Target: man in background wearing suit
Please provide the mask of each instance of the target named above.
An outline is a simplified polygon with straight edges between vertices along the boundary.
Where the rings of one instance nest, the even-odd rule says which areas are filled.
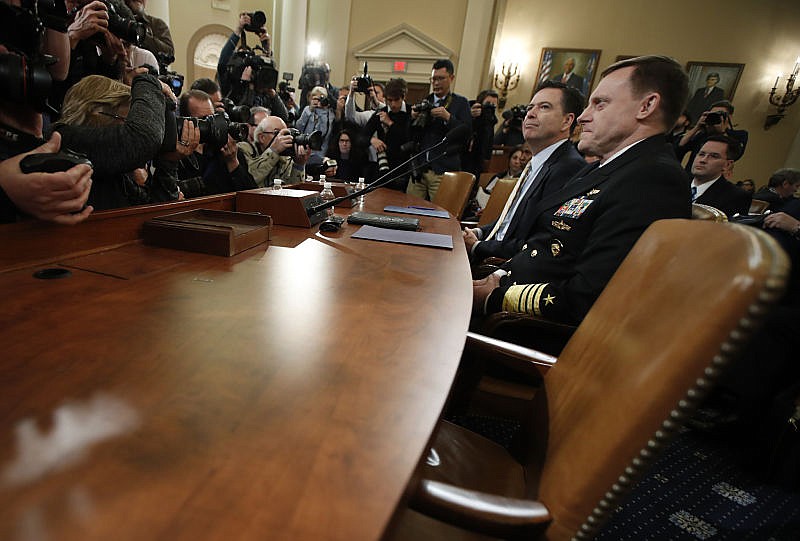
[[[655,220],[666,218],[690,218],[690,193],[685,174],[666,142],[665,133],[671,129],[686,103],[688,95],[688,76],[674,59],[661,56],[644,56],[617,62],[606,69],[585,110],[578,119],[582,130],[578,150],[602,159],[583,169],[560,190],[542,199],[533,211],[535,218],[534,231],[518,253],[500,271],[473,283],[473,306],[476,313],[504,311],[523,312],[570,324],[579,324],[643,231]]]
[[[470,254],[477,261],[493,256],[507,259],[518,253],[532,230],[534,222],[530,212],[542,198],[556,191],[586,163],[568,139],[584,106],[584,97],[577,90],[559,82],[545,81],[539,88],[528,106],[526,116],[522,123],[522,131],[533,152],[533,157],[524,170],[501,215],[496,221],[478,228],[464,230],[463,237]]]
[[[574,73],[576,62],[574,58],[568,58],[565,62],[563,68],[563,73],[555,75],[551,80],[563,83],[568,86],[582,91],[584,86],[584,78]]]
[[[691,183],[692,198],[694,202],[714,207],[724,212],[729,218],[738,213],[744,215],[748,214],[752,198],[750,194],[732,184],[723,176],[723,172],[732,166],[733,161],[739,157],[739,144],[731,138],[724,135],[717,135],[709,138],[701,148],[693,162],[691,170],[694,177]]]

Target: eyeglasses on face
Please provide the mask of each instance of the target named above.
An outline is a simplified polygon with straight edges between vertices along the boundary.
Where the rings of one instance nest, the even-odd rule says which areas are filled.
[[[446,80],[450,77],[446,76],[432,76],[430,79],[431,82],[441,82]]]

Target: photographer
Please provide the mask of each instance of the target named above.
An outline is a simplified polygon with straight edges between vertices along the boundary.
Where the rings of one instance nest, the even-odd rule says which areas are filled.
[[[136,19],[146,26],[146,34],[139,46],[157,55],[163,52],[166,56],[174,57],[174,47],[169,28],[167,24],[161,19],[146,13],[147,0],[126,0],[126,4],[134,14]]]
[[[249,173],[259,187],[272,186],[275,179],[280,179],[285,184],[296,184],[305,180],[305,165],[308,159],[308,151],[306,147],[301,145],[295,145],[293,136],[282,119],[276,116],[266,116],[256,127],[254,133],[254,143],[246,142],[239,142],[238,146],[247,161]]]
[[[183,119],[183,126],[192,137],[183,136],[179,142],[179,146],[185,146],[192,152],[179,161],[178,176],[181,190],[187,198],[256,188],[257,185],[247,170],[247,163],[244,154],[238,149],[236,140],[227,134],[214,133],[213,141],[205,142],[202,137],[203,126],[198,125],[203,121],[209,131],[217,126],[220,116],[214,116],[214,109],[209,95],[203,91],[194,89],[183,94],[179,101],[179,115],[200,120],[197,126],[186,126],[195,124],[195,120]]]
[[[692,164],[697,154],[708,139],[714,136],[726,135],[736,141],[740,146],[739,158],[743,155],[748,141],[749,135],[747,131],[733,129],[733,115],[734,107],[730,101],[722,100],[713,104],[709,110],[702,113],[695,126],[685,133],[679,142],[676,153],[678,160],[682,161],[687,152],[691,154],[685,168],[691,174]]]
[[[484,163],[491,159],[492,148],[493,144],[494,127],[497,122],[495,114],[499,98],[497,93],[492,90],[483,90],[478,95],[476,100],[470,102],[470,110],[472,118],[472,133],[468,151],[465,155],[464,170],[469,171],[479,178],[484,169]]]
[[[60,120],[52,128],[61,134],[63,147],[87,156],[94,166],[93,184],[88,201],[97,211],[148,203],[178,200],[177,175],[177,159],[168,160],[161,152],[165,134],[165,115],[167,100],[174,104],[175,99],[168,86],[149,73],[146,68],[137,68],[131,87],[103,76],[93,75],[86,77],[67,92]],[[141,177],[141,171],[151,160],[155,160],[156,170],[152,177]]]
[[[338,88],[334,86],[330,83],[330,66],[326,63],[323,62],[319,63],[308,63],[303,66],[298,83],[300,94],[300,100],[299,107],[302,111],[309,103],[310,92],[313,88],[321,86],[325,89],[329,97],[338,96]]]
[[[361,131],[365,138],[372,136],[372,147],[377,151],[379,175],[384,173],[396,167],[409,158],[410,152],[402,146],[411,139],[411,120],[410,109],[404,101],[407,91],[407,84],[403,78],[393,78],[386,83],[384,98],[387,104],[375,112]],[[408,179],[407,175],[392,182],[388,187],[402,191],[407,189]]]
[[[320,131],[322,135],[322,140],[321,149],[312,151],[307,164],[317,166],[321,164],[327,152],[333,125],[335,118],[335,111],[330,108],[330,101],[326,89],[322,87],[314,87],[311,91],[311,97],[309,105],[305,107],[300,117],[295,124],[297,129],[304,134],[310,134],[316,131]]]
[[[455,77],[453,63],[448,59],[440,59],[433,64],[431,74],[432,92],[425,101],[413,107],[411,112],[416,140],[421,150],[441,142],[448,132],[462,123],[471,129],[471,116],[468,102],[466,98],[451,92],[450,89]],[[432,200],[437,192],[442,174],[446,171],[461,171],[461,161],[459,152],[453,151],[444,155],[442,148],[428,154],[418,159],[415,178],[408,184],[407,193]],[[430,163],[424,163],[436,157],[440,157]]]
[[[526,106],[522,104],[518,104],[507,110],[502,113],[503,122],[495,134],[493,144],[498,145],[515,147],[521,145],[525,142],[521,126],[526,114]]]

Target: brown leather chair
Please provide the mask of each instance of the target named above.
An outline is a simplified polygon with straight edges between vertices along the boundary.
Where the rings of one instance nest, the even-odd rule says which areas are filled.
[[[479,181],[479,185],[480,187],[485,188],[496,174],[495,172],[485,172],[480,174]]]
[[[508,365],[542,373],[542,385],[534,397],[523,445],[514,456],[494,443],[451,423],[441,422],[432,442],[432,450],[409,485],[411,509],[401,508],[386,538],[409,540],[421,523],[429,539],[469,539],[467,532],[505,538],[546,539],[590,539],[680,427],[727,363],[739,352],[784,290],[790,267],[786,256],[770,237],[753,227],[691,220],[664,220],[654,223],[637,242],[556,361],[536,352],[476,335],[468,335],[467,349],[484,357],[496,357]]]
[[[477,225],[482,226],[495,221],[500,215],[514,187],[519,179],[517,178],[510,178],[506,179],[500,179],[496,182],[485,207],[482,212]]]
[[[447,172],[443,173],[440,184],[432,202],[448,210],[452,215],[458,219],[462,216],[475,182],[475,176],[471,173],[462,171],[452,172]]]
[[[692,219],[719,222],[728,222],[727,217],[724,212],[714,207],[707,205],[695,203],[692,203]]]
[[[769,202],[756,199],[752,199],[749,211],[750,214],[763,214],[767,210],[769,206]]]

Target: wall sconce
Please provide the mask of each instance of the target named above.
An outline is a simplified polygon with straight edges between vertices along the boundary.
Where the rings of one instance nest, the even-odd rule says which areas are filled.
[[[794,85],[800,70],[800,57],[798,57],[791,74],[788,78],[786,84],[786,90],[783,96],[776,95],[776,91],[781,77],[781,73],[777,77],[775,83],[769,94],[769,103],[777,108],[777,114],[767,115],[764,128],[768,129],[776,124],[785,116],[784,113],[787,108],[795,103],[800,95],[800,88],[794,90]]]
[[[507,101],[507,95],[509,91],[513,91],[517,86],[520,78],[518,63],[507,62],[503,62],[501,66],[500,71],[495,73],[494,78],[494,85],[500,93],[498,104],[499,109],[503,110]]]

